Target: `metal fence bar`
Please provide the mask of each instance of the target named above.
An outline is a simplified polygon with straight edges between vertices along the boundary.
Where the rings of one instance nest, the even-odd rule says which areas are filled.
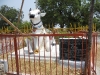
[[[16,34],[14,38],[14,43],[15,53],[16,65],[16,69],[17,75],[19,75],[19,62],[17,50],[17,45]]]
[[[69,70],[70,72],[69,67],[69,57],[70,53],[69,55],[70,50],[69,46],[68,47],[68,75],[69,75]],[[70,40],[67,42],[69,43],[67,44],[70,45]]]
[[[19,72],[21,72],[21,60],[20,55],[20,51],[18,52],[19,62]],[[18,48],[20,48],[20,40],[19,37],[17,43],[18,41],[17,45],[18,43]]]
[[[74,48],[75,58],[75,75],[76,75],[76,48],[75,46]],[[74,41],[75,45],[76,46],[76,36],[75,39],[75,43]]]
[[[3,38],[4,38],[4,42],[0,42],[2,51],[2,53],[3,51],[2,58],[0,54],[0,59],[1,57],[4,61],[6,59],[8,62],[8,74],[11,70],[11,72],[16,72],[17,75],[20,75],[20,73],[24,73],[25,75],[29,74],[30,75],[60,75],[58,74],[63,75],[68,75],[72,74],[73,71],[73,75],[78,75],[77,71],[78,72],[81,74],[83,72],[83,68],[84,52],[84,42],[85,42],[85,46],[87,46],[88,45],[87,40],[85,41],[84,38],[84,36],[86,40],[87,38],[88,39],[85,34],[78,33],[80,34],[38,34],[40,35],[36,34],[37,35],[31,34],[22,34],[24,35],[18,34],[0,34],[0,39]],[[28,41],[27,50],[27,55],[26,52],[25,46],[26,48],[25,42],[23,42],[20,44],[21,41],[19,40],[23,40],[24,41],[27,36],[30,37],[32,37],[37,36],[38,38],[42,36],[46,37],[47,36],[54,36],[57,42],[56,43],[56,44],[60,45],[59,42],[60,44],[59,38],[61,38],[61,40],[62,44],[61,42],[62,51],[61,49],[62,55],[61,53],[62,58],[60,60],[60,54],[58,54],[58,49],[57,45],[55,47],[54,45],[55,55],[55,61],[51,60],[53,59],[52,53],[52,49],[50,47],[50,52],[48,53],[49,55],[47,59],[46,53],[48,52],[44,51],[43,52],[43,56],[41,59],[41,53],[39,52],[37,57],[37,54],[30,54],[29,42]],[[95,75],[96,69],[96,64],[95,60],[96,62],[97,46],[97,37],[95,33],[92,37],[92,48],[93,46],[91,54],[92,58],[91,57],[90,62],[92,62],[93,66],[91,67],[91,63],[88,64],[90,64],[90,65],[87,70],[88,70],[88,75],[91,75],[91,71],[93,71]],[[76,47],[77,39],[80,39],[78,36],[81,36],[81,47],[82,46],[80,54],[81,54],[81,58],[80,58],[81,60],[78,60],[79,61],[80,61],[80,66],[78,70],[77,67],[77,48]],[[70,46],[72,43],[70,38],[72,37],[73,38],[74,36],[74,40],[73,42],[74,46],[73,51],[74,49],[73,60],[70,59],[71,53],[70,55],[71,50]],[[67,61],[68,59],[67,63],[65,63],[66,59],[65,61],[64,51],[66,51],[68,52],[67,57]],[[68,40],[67,42],[68,43],[64,45],[65,41],[65,40],[66,36]],[[75,66],[71,67],[71,61],[73,61],[73,65]],[[10,45],[14,44],[14,48],[10,48],[13,47]],[[65,49],[64,49],[66,45],[67,46],[69,47]],[[14,54],[12,53],[15,53],[15,57],[14,59]],[[7,42],[9,42],[9,46],[8,44]],[[44,47],[46,46],[44,43]],[[22,37],[22,39],[19,38]],[[21,54],[22,52],[23,54],[23,55]],[[10,39],[7,38],[9,37]],[[6,51],[5,53],[3,52]],[[38,40],[39,42],[39,39]],[[13,49],[15,50],[12,50]],[[87,50],[86,51],[87,53]],[[62,70],[59,70],[60,69]],[[66,72],[67,71],[69,72]]]
[[[30,54],[28,55],[29,59],[29,74],[31,75],[31,65],[30,58]],[[29,41],[28,44],[28,53],[30,53],[29,46]]]

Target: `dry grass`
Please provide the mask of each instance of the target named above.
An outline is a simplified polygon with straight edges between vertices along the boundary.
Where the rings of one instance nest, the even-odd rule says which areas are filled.
[[[62,75],[63,72],[63,75],[69,75],[67,74],[71,75],[75,75],[75,72],[77,74],[76,75],[80,75],[81,71],[80,69],[76,69],[76,72],[75,69],[70,67],[68,68],[69,67],[64,67],[64,65],[62,69],[62,65],[59,64],[53,61],[49,62],[51,61],[39,61],[41,62],[34,60],[36,61],[32,60],[29,61],[29,59],[21,59],[23,58],[19,59],[18,66],[19,64],[19,71],[20,73],[24,73],[34,75],[34,74],[38,75],[42,74],[40,75]],[[8,59],[8,66],[9,72],[16,72],[16,62],[15,58],[11,58],[13,59]],[[7,54],[4,54],[4,58],[7,59]],[[0,58],[3,58],[3,56],[0,56]]]
[[[36,61],[34,63],[34,59],[33,62],[31,59],[30,63],[28,60],[20,59],[19,64],[20,68],[19,66],[19,69],[21,73],[25,73],[30,74],[31,72],[32,75],[35,74],[40,75],[41,72],[41,75],[62,75],[62,71],[63,73],[63,75],[68,75],[68,73],[71,75],[75,75],[75,71],[76,73],[76,75],[80,75],[80,71],[81,70],[77,69],[76,72],[74,68],[70,68],[69,66],[69,70],[67,66],[66,69],[64,66],[62,70],[62,66],[58,64],[57,64],[54,62],[49,63],[51,62],[49,61],[40,61],[42,62]],[[9,70],[11,71],[13,71],[11,70],[16,71],[16,66],[15,62],[16,64],[14,57],[11,62],[11,60],[9,60]],[[11,67],[13,64],[13,68]]]
[[[98,43],[97,48],[97,60],[100,61],[100,43]]]
[[[62,67],[62,65],[60,65],[57,63],[53,61],[49,62],[51,61],[39,61],[41,62],[37,61],[31,60],[30,61],[27,59],[28,60],[24,59],[19,59],[19,69],[20,73],[25,73],[30,74],[31,72],[31,75],[35,75],[34,74],[38,75],[42,74],[40,75],[62,75],[63,72],[63,75],[75,75],[76,72],[76,75],[80,75],[81,71],[82,70],[78,69],[75,71],[75,69],[70,67],[69,68],[67,67]],[[8,66],[9,70],[9,71],[16,72],[16,63],[15,58],[11,58],[13,59],[8,59],[8,63],[9,65],[8,64],[9,68]],[[100,42],[97,46],[97,52],[98,50],[97,55],[97,66],[100,66]],[[9,54],[12,54],[10,53],[2,55],[0,55],[0,58],[3,58],[7,60]]]
[[[97,66],[100,66],[100,43],[96,46],[98,47],[97,50]]]

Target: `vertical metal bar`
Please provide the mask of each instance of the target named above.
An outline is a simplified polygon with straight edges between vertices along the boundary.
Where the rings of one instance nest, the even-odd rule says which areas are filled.
[[[11,37],[9,37],[9,49],[11,50],[10,52],[12,55],[11,43]],[[9,71],[9,61],[8,63],[8,73]],[[11,67],[12,69],[12,66]]]
[[[95,60],[94,58],[95,66],[95,73],[96,71],[96,35],[94,36],[95,38],[95,49],[94,47],[95,54],[95,58],[94,56]]]
[[[1,39],[3,39],[2,46],[3,58],[4,61],[4,38]]]
[[[57,43],[55,47],[56,55],[56,75],[57,75]],[[55,41],[56,41],[56,40],[55,39]]]
[[[76,47],[76,35],[75,37],[74,46],[75,58],[75,75],[76,75],[76,50],[77,52]]]
[[[95,52],[95,49],[94,51],[95,47],[95,39],[94,34],[92,37],[93,41],[92,48],[93,46],[92,51],[92,68],[91,66],[92,70],[93,71],[94,71],[94,58],[95,54],[94,56]],[[95,73],[93,73],[93,74],[94,74]]]
[[[51,45],[50,45],[50,75],[52,75],[52,64],[51,64]],[[51,43],[49,38],[49,42]],[[50,38],[50,37],[49,37]]]
[[[13,60],[12,60],[12,51],[13,50],[11,46],[12,46],[12,42],[10,38],[10,45],[11,45],[10,48],[11,49],[11,63],[12,65],[11,65],[12,66],[12,72],[13,72]],[[13,42],[14,42],[14,39],[13,39]],[[13,46],[14,46],[14,45]],[[14,48],[14,47],[13,47]]]
[[[88,45],[88,40],[86,42],[86,55],[87,57],[88,52],[88,47],[87,49]],[[89,67],[86,67],[87,63],[86,65],[86,61],[85,61],[85,66],[86,68],[84,68],[84,69],[86,73],[84,74],[87,74],[88,68]],[[88,39],[88,35],[87,37],[86,35],[86,39]],[[86,58],[87,58],[86,56],[85,59],[86,60]]]
[[[9,43],[9,40],[6,38],[6,56],[7,56],[7,61],[8,61],[8,52],[10,52],[10,49],[8,48],[9,47],[9,44],[8,44]],[[9,69],[9,64],[8,64],[8,69]],[[9,37],[8,37],[9,38]],[[9,51],[8,51],[9,50]]]
[[[63,75],[63,62],[64,56],[63,58],[64,54],[64,50],[63,46],[64,40],[62,36],[62,75]]]
[[[18,59],[17,46],[16,36],[15,34],[14,41],[15,54],[16,65],[16,69],[17,75],[19,75],[19,66]]]
[[[96,64],[97,62],[97,33],[95,37],[96,37],[96,50],[95,48],[96,52]],[[95,65],[95,67],[96,67],[96,66]]]
[[[89,75],[91,74],[92,71],[93,73],[94,67],[93,60],[94,54],[93,56],[94,48],[94,38],[93,35],[91,41],[92,39],[91,50],[90,56],[92,57],[90,57],[89,68]]]
[[[82,50],[81,55],[82,53],[81,60],[81,67],[80,71],[81,69],[81,74],[83,74],[82,65],[84,64],[82,64],[84,57],[84,51],[83,46],[85,41],[83,39],[83,35],[82,38]]]
[[[95,69],[94,72],[95,70],[95,75],[96,75],[96,62],[97,64],[96,60],[97,62],[97,57],[96,46],[97,39],[97,35],[95,34],[94,38],[95,36],[95,50],[94,48],[95,52],[95,58],[94,56],[95,60],[94,58],[95,65]]]
[[[46,75],[46,60],[45,53],[45,49],[44,51],[44,61],[45,71],[45,75]],[[44,43],[44,50],[45,48],[45,41]],[[43,37],[43,41],[44,39],[46,37]]]
[[[31,75],[31,67],[30,58],[30,54],[29,45],[29,41],[27,42],[28,44],[28,51],[29,63],[29,71],[30,75]],[[24,47],[24,46],[23,45],[23,47]]]
[[[21,64],[20,61],[21,63],[20,58],[20,50],[19,52],[19,73],[21,70]],[[17,47],[19,50],[20,44],[19,46],[20,42],[19,41],[20,37],[18,37],[17,40]]]
[[[93,54],[92,56],[92,49],[90,53],[90,58],[88,64],[89,64],[88,67],[88,75],[91,75],[92,65],[91,66],[92,62],[92,58]]]
[[[70,43],[70,39],[68,39],[68,75],[69,75],[69,73],[70,69],[69,71],[69,65],[70,53],[70,46],[69,48]]]
[[[40,59],[40,51],[39,54],[39,67],[40,75],[41,75],[41,65],[40,62],[41,64]],[[38,39],[38,48],[39,46],[39,37]]]
[[[35,66],[36,68],[35,63],[35,52],[34,55],[34,69],[35,75],[36,75],[36,71]],[[35,36],[34,35],[34,37],[35,37]],[[39,37],[38,36],[38,38],[39,38]]]
[[[96,48],[97,50],[97,36],[96,35],[92,35],[93,40],[92,43],[92,54],[91,52],[92,57],[91,60],[92,64],[91,69],[93,69],[89,71],[92,71],[89,73],[94,72],[91,74],[96,75],[96,65],[97,53]]]
[[[26,73],[26,66],[25,55],[25,51],[23,47],[24,59],[24,65],[25,75]],[[23,45],[24,47],[24,42]]]

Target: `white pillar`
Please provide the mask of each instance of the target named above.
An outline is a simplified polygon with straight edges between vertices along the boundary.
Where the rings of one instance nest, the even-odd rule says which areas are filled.
[[[0,59],[0,71],[2,71],[3,73],[7,73],[8,72],[8,63],[7,60]],[[0,73],[2,73],[0,72]],[[1,75],[2,75],[2,74]]]

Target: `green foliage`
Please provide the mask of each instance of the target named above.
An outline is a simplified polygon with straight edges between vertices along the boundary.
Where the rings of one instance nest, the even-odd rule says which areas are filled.
[[[26,21],[20,23],[14,22],[13,23],[17,28],[18,26],[19,31],[20,29],[21,31],[26,33],[27,31],[27,33],[32,31],[31,30],[31,28],[30,30],[31,26],[30,22]],[[9,30],[14,31],[16,29],[13,29],[10,25],[8,28]]]
[[[27,21],[25,21],[19,26],[21,31],[25,33],[27,33],[31,32],[31,27],[32,29],[31,24],[31,23]],[[21,26],[21,27],[20,28],[20,26]]]
[[[39,10],[40,8],[42,12],[46,12],[47,13],[45,17],[42,18],[44,25],[47,24],[53,23],[54,25],[59,24],[60,24],[60,27],[63,28],[64,26],[69,27],[70,27],[70,23],[74,24],[75,22],[76,24],[81,23],[79,24],[86,26],[84,25],[88,25],[89,15],[90,8],[90,4],[89,0],[88,1],[88,2],[85,0],[38,0],[38,4]],[[100,19],[100,14],[99,16],[100,12],[100,1],[96,0],[95,5],[94,15],[97,16],[93,18],[95,24],[96,22],[97,26],[98,28],[100,25],[99,21]],[[95,14],[96,12],[97,14],[97,15]]]
[[[95,4],[95,8],[94,9],[95,11],[94,12],[95,16],[93,22],[96,23],[97,27],[97,31],[99,29],[100,31],[100,2],[98,0]]]
[[[0,13],[4,15],[7,19],[13,23],[13,22],[17,22],[18,20],[19,10],[16,9],[12,7],[9,7],[5,5],[4,5],[0,7]],[[5,26],[9,26],[2,18],[0,21],[0,28],[2,28],[3,26],[7,27]],[[20,23],[22,21],[23,15],[23,13],[20,18]]]
[[[77,14],[75,15],[79,14],[76,12],[80,11],[78,10],[80,7],[80,0],[38,0],[38,5],[41,10],[41,11],[45,11],[47,13],[45,17],[43,17],[43,20],[44,24],[50,24],[48,23],[58,24],[59,23],[61,28],[62,28],[66,25],[70,24],[70,22],[76,22],[76,18],[75,20],[73,15]],[[73,10],[73,14],[72,16],[72,12]]]

